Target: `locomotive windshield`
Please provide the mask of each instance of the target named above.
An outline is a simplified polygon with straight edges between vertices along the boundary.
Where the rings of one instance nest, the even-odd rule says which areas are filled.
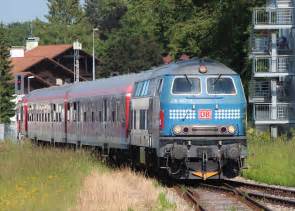
[[[236,90],[232,79],[228,77],[212,77],[207,79],[207,90],[208,94],[232,94],[232,95],[236,94]]]
[[[177,77],[174,79],[172,91],[173,94],[200,94],[201,92],[200,78],[192,77],[184,76],[182,77]]]

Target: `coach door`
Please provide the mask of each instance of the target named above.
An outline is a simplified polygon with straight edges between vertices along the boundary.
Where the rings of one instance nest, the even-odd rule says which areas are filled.
[[[150,127],[149,127],[152,122],[151,116],[152,112],[152,98],[150,95],[150,88],[151,82],[150,80],[147,80],[136,83],[134,96],[131,101],[131,105],[130,128],[130,141],[132,145],[142,146],[147,147],[152,147],[151,138],[151,134],[149,130]]]
[[[151,147],[151,143],[149,143],[149,133],[148,129],[149,119],[148,119],[150,112],[150,108],[151,98],[149,97],[144,97],[146,98],[142,98],[132,99],[131,106],[131,132],[130,130],[131,144],[133,145],[149,147]]]

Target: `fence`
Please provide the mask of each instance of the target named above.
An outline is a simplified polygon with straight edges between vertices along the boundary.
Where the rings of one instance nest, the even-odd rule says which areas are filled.
[[[295,112],[294,108],[294,104],[283,103],[279,103],[275,105],[273,105],[268,103],[265,103],[261,104],[255,104],[254,109],[255,120],[258,121],[276,121],[274,120],[281,121],[294,121],[295,119],[295,115],[294,117]]]
[[[250,81],[249,86],[249,97],[250,101],[255,100],[253,99],[269,100],[271,96],[270,81]]]
[[[272,9],[270,8],[257,8],[254,10],[253,17],[254,25],[292,25],[293,23],[293,8],[276,8]]]
[[[271,73],[272,71],[276,72],[274,73],[294,73],[295,61],[295,57],[293,56],[277,56],[275,61],[272,61],[272,58],[269,56],[256,56],[254,59],[254,69],[253,67],[254,73],[264,73],[268,72]],[[275,62],[276,62],[276,68],[273,70],[272,70],[272,63]]]
[[[7,139],[10,139],[15,140],[17,136],[16,131],[16,124],[14,123],[10,123],[12,124],[0,124],[0,141]]]

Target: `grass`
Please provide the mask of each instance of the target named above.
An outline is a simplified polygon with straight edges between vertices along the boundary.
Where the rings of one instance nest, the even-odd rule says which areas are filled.
[[[293,134],[292,138],[287,138],[286,136],[282,136],[276,139],[271,139],[267,133],[258,133],[255,131],[250,129],[248,132],[248,146],[249,154],[247,162],[248,162],[249,169],[243,171],[243,175],[244,177],[269,184],[289,186],[295,187],[295,137]]]
[[[65,210],[73,205],[76,199],[76,194],[83,181],[83,179],[96,165],[88,154],[82,151],[78,152],[67,150],[34,147],[30,143],[26,142],[22,144],[14,144],[10,142],[6,142],[0,145],[0,210]]]
[[[160,211],[165,210],[175,210],[176,208],[176,204],[171,203],[168,199],[167,201],[166,194],[162,192],[161,192],[158,197],[158,207],[155,209]]]
[[[85,210],[151,210],[159,211],[166,210],[176,210],[176,205],[168,201],[166,197],[165,191],[155,180],[147,178],[143,175],[133,172],[127,168],[114,170],[109,168],[97,160],[94,160],[86,151],[77,151],[48,148],[35,147],[28,142],[21,144],[14,144],[10,142],[0,143],[0,211],[15,211],[36,210],[40,211],[53,210],[68,210],[72,211]]]
[[[144,175],[136,173],[127,168],[124,168],[119,170],[101,173],[94,171],[85,179],[84,187],[80,192],[77,207],[72,211],[81,210],[124,210],[128,211],[137,210],[155,210],[153,211],[175,210],[177,206],[167,200],[166,195],[163,191],[163,188],[157,187],[152,179],[146,178]]]

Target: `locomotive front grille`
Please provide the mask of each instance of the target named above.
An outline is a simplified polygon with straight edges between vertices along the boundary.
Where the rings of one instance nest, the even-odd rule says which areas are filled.
[[[214,133],[218,132],[218,128],[216,127],[192,127],[192,132],[214,132]]]
[[[181,135],[190,136],[188,135],[195,136],[204,136],[223,135],[229,135],[227,129],[228,126],[216,126],[190,125],[184,125],[180,126],[177,127],[180,127],[179,131],[182,131],[176,135]]]

